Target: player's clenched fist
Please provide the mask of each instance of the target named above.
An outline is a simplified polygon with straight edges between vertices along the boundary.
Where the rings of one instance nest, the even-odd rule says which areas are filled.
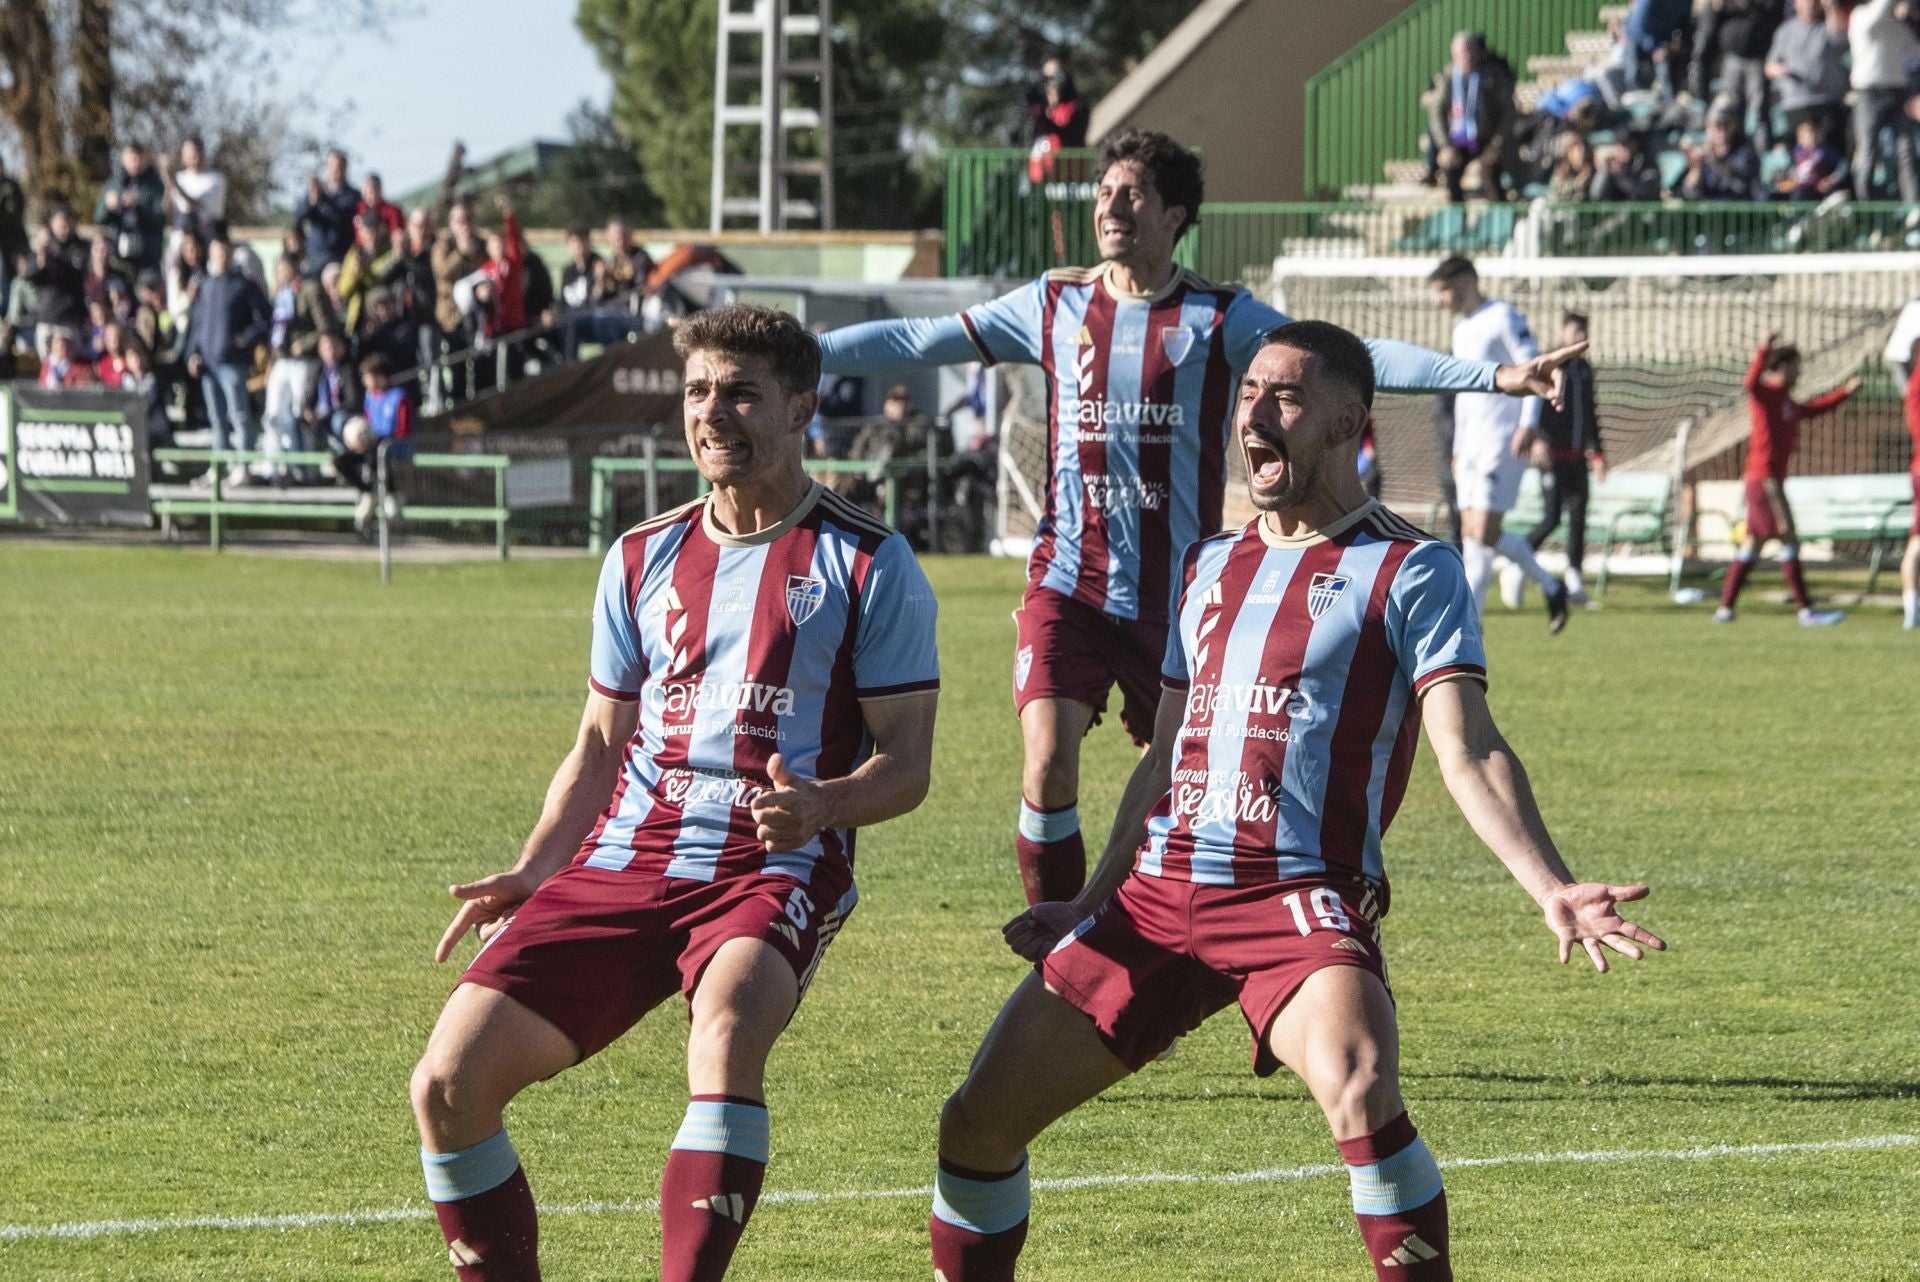
[[[787,769],[782,755],[776,752],[768,761],[768,775],[774,786],[771,790],[761,792],[750,804],[757,826],[756,835],[769,852],[799,849],[830,824],[827,797],[819,784],[793,775]]]
[[[1010,948],[1025,960],[1037,963],[1086,916],[1073,903],[1056,901],[1038,903],[1003,926],[1003,937]]]

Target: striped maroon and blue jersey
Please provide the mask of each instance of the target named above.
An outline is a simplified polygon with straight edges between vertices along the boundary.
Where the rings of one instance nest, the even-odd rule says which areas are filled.
[[[1324,532],[1298,541],[1277,538],[1259,521],[1195,544],[1183,562],[1183,584],[1163,675],[1166,686],[1186,697],[1169,790],[1153,811],[1135,869],[1143,874],[1215,885],[1242,885],[1321,875],[1353,874],[1386,884],[1381,841],[1404,795],[1419,732],[1418,695],[1433,683],[1452,678],[1485,679],[1485,660],[1475,604],[1457,552],[1371,502]]]
[[[638,721],[611,801],[574,862],[697,880],[766,872],[786,873],[808,882],[823,863],[851,876],[854,832],[828,829],[797,850],[768,852],[756,837],[750,803],[770,783],[766,763],[776,751],[798,778],[827,779],[848,775],[872,754],[861,703],[938,689],[935,598],[905,539],[844,499],[814,484],[801,506],[778,526],[751,536],[731,536],[713,525],[705,499],[636,527],[615,543],[603,565],[593,624],[590,685],[603,696],[638,703]]]

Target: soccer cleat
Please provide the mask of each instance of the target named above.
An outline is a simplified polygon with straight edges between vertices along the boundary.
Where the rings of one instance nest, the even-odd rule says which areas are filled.
[[[1716,609],[1712,617],[1712,622],[1718,624],[1729,624],[1735,621],[1735,613],[1732,608],[1722,605]]]
[[[1546,593],[1546,602],[1549,618],[1549,635],[1557,635],[1565,629],[1569,619],[1569,592],[1564,586],[1557,585]]]
[[[1823,627],[1832,626],[1842,621],[1845,617],[1845,612],[1836,610],[1822,610],[1810,608],[1801,608],[1798,614],[1798,623],[1804,627]]]
[[[1527,582],[1525,572],[1516,564],[1509,563],[1502,568],[1499,574],[1499,590],[1502,603],[1508,610],[1516,610],[1521,608],[1524,602],[1525,588]]]

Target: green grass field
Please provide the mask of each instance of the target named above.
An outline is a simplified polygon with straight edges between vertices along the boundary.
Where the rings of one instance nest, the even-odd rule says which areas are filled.
[[[148,548],[0,546],[0,1279],[436,1279],[450,1274],[425,1206],[405,1079],[455,972],[428,956],[451,907],[443,887],[510,860],[578,720],[595,567],[586,560],[400,568],[384,592],[366,567]],[[1815,633],[1757,601],[1728,629],[1628,583],[1552,642],[1536,612],[1489,619],[1494,704],[1576,872],[1655,886],[1638,914],[1673,950],[1605,976],[1554,965],[1551,936],[1446,798],[1424,753],[1388,850],[1396,905],[1387,922],[1412,1112],[1447,1172],[1461,1278],[1894,1279],[1920,1272],[1920,802],[1915,789],[1918,642],[1882,610]],[[770,1069],[775,1162],[733,1275],[745,1279],[924,1279],[934,1116],[1021,968],[996,933],[1019,903],[1011,850],[1019,749],[1007,691],[1016,564],[947,560],[929,565],[941,601],[945,686],[934,791],[924,808],[861,842],[861,905]],[[1362,1279],[1370,1276],[1348,1208],[1333,1146],[1297,1082],[1249,1075],[1244,1025],[1227,1012],[1161,1062],[1063,1122],[1034,1147],[1035,1178],[1090,1182],[1038,1191],[1024,1277],[1055,1279]],[[668,1006],[605,1054],[522,1097],[509,1123],[542,1205],[548,1277],[627,1280],[658,1269],[658,1172],[683,1108],[683,1016]],[[1081,809],[1103,831],[1131,757],[1115,729],[1091,739]]]

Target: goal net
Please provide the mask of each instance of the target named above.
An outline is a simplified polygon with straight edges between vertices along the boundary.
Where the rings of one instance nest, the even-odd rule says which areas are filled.
[[[1552,346],[1566,312],[1589,316],[1600,420],[1608,457],[1615,470],[1683,472],[1689,483],[1738,478],[1750,427],[1742,381],[1757,344],[1774,329],[1805,358],[1797,394],[1803,399],[1858,374],[1866,380],[1862,395],[1803,435],[1796,471],[1810,475],[1905,471],[1909,440],[1882,353],[1899,309],[1920,296],[1920,253],[1570,259],[1482,259],[1476,263],[1485,295],[1512,303],[1529,319],[1543,350]],[[1293,317],[1332,321],[1367,337],[1394,338],[1448,351],[1453,319],[1436,308],[1426,279],[1436,262],[1416,259],[1280,259],[1259,290],[1277,309]],[[1424,523],[1443,494],[1431,396],[1382,394],[1376,402],[1376,431],[1385,502]],[[1023,551],[1045,492],[1047,465],[1044,392],[1037,370],[1015,379],[1002,432],[1001,532],[1008,551]],[[1229,450],[1228,524],[1246,517],[1237,450]]]

